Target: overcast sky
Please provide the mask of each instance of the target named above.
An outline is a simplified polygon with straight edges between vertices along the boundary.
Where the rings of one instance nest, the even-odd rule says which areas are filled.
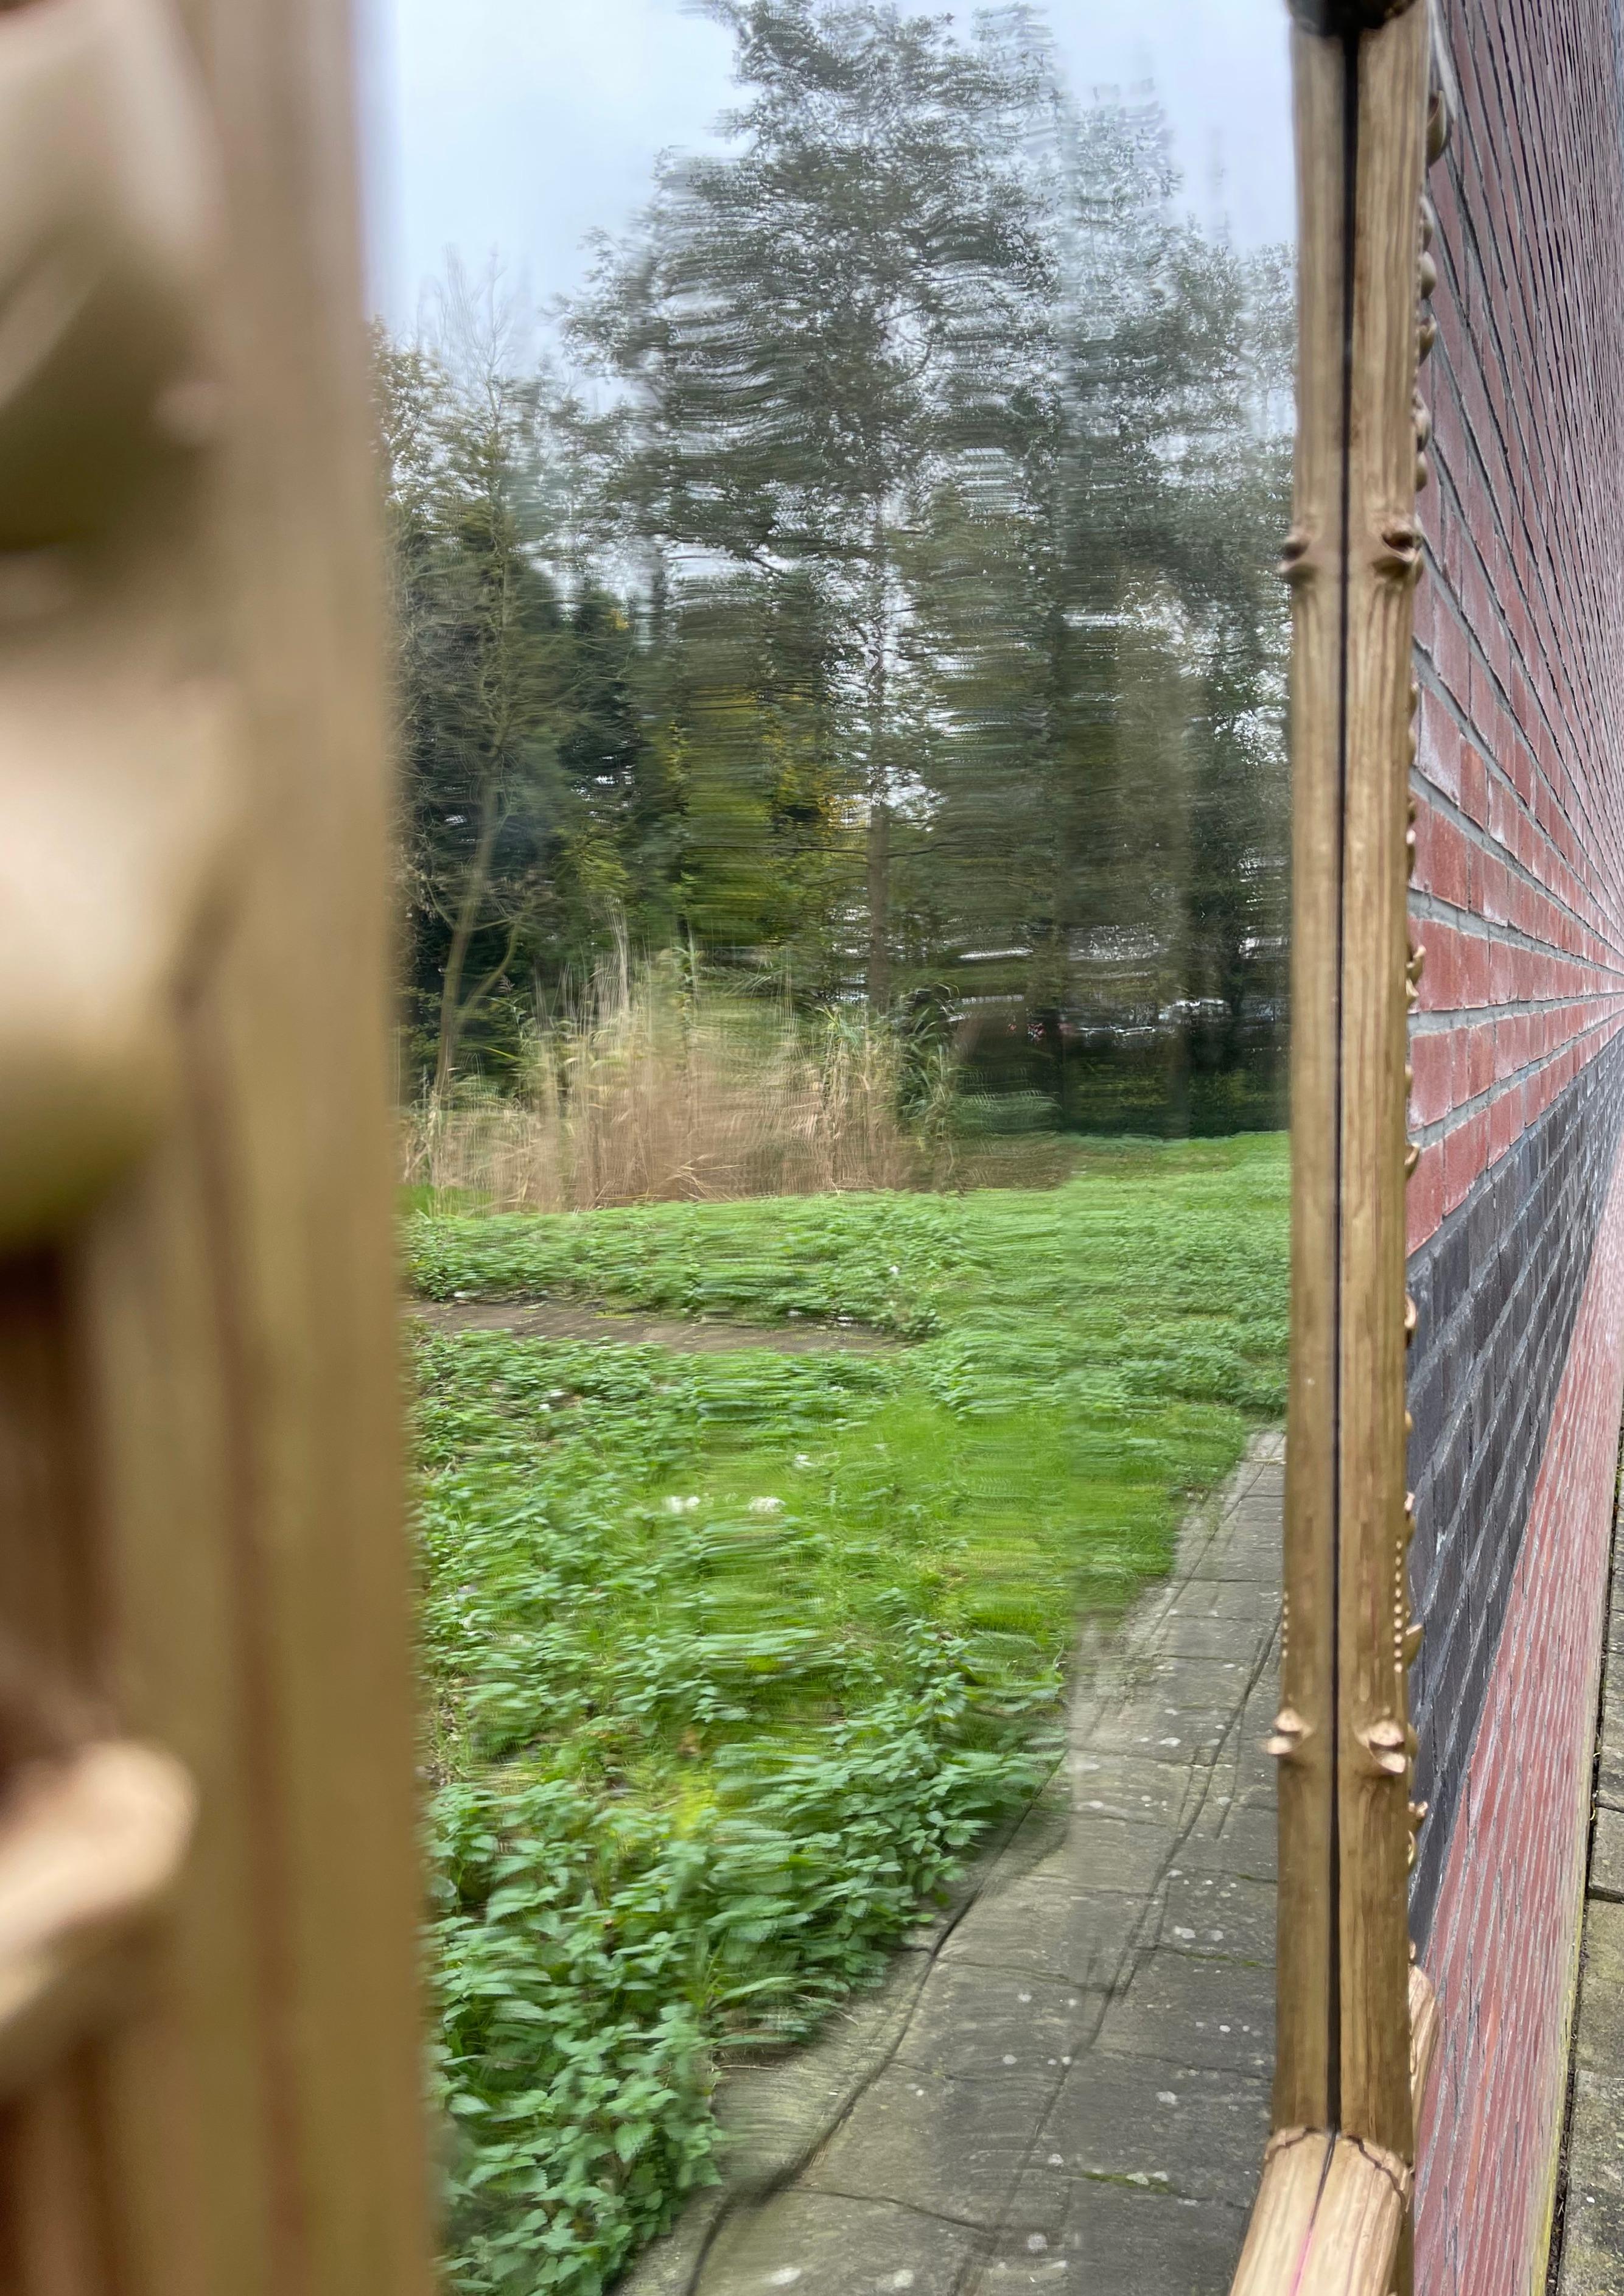
[[[574,288],[583,276],[582,239],[595,226],[620,230],[645,196],[658,151],[703,147],[717,113],[730,102],[730,44],[717,25],[690,15],[681,0],[365,0],[363,75],[373,297],[396,326],[410,327],[422,283],[453,246],[477,266],[494,250],[538,299]],[[1284,0],[1049,0],[1048,17],[1075,91],[1153,83],[1168,111],[1188,206],[1246,244],[1290,235],[1292,201]]]

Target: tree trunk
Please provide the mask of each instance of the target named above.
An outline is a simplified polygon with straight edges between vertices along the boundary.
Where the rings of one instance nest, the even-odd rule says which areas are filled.
[[[468,951],[488,890],[498,820],[495,786],[488,786],[482,802],[476,846],[464,881],[442,982],[433,1097],[439,1103],[449,1090],[468,1008],[462,1001],[462,981]]]
[[[877,512],[873,521],[869,570],[867,709],[868,725],[868,814],[866,883],[869,929],[865,990],[872,1016],[888,1013],[891,997],[891,968],[890,939],[891,812],[890,805],[889,740],[889,622],[887,592],[887,539],[882,519]]]
[[[891,995],[891,969],[889,930],[891,809],[882,794],[871,796],[868,830],[866,884],[869,921],[865,991],[871,1013],[880,1016],[889,1010]]]

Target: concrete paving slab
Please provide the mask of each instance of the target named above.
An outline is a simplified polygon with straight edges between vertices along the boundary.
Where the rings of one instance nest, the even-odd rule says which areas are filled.
[[[1081,1805],[1075,1822],[1079,1841],[1040,1860],[1029,1870],[1031,1880],[1051,1880],[1065,1887],[1081,1881],[1087,1887],[1146,1898],[1158,1884],[1177,1838],[1168,1823],[1157,1824],[1154,1816],[1127,1800],[1108,1802],[1102,1794]]]
[[[1596,1808],[1592,1844],[1589,1895],[1593,1898],[1619,1901],[1624,1898],[1624,1812],[1602,1805]]]
[[[1616,1809],[1624,1809],[1624,1695],[1615,1695],[1608,1699],[1598,1752],[1596,1794],[1599,1804]],[[1624,1674],[1624,1658],[1613,1671]]]
[[[1233,1726],[1238,1707],[1243,1702],[1249,1681],[1257,1670],[1259,1653],[1250,1647],[1243,1658],[1234,1660],[1209,1657],[1181,1658],[1175,1654],[1161,1655],[1136,1687],[1136,1703],[1153,1715],[1164,1714],[1170,1709],[1177,1712],[1219,1715],[1226,1725]],[[1173,1624],[1227,1625],[1226,1621],[1198,1620]]]
[[[1114,1982],[1144,1910],[1139,1895],[1103,1890],[1081,1890],[1068,1880],[1026,1877],[980,1900],[943,1947],[939,1960],[944,1970],[962,1963],[1008,1972],[1012,1977],[1063,1980],[1069,1988],[1107,1988]]]
[[[1558,2296],[1624,2296],[1624,2068],[1602,2074],[1581,2067],[1576,2075],[1569,2135],[1569,2179]]]
[[[946,2220],[992,2228],[1000,2222],[1036,2130],[1062,2076],[1061,2068],[1005,2079],[957,2080],[893,2063],[871,2085],[799,2180],[805,2189],[878,2200],[906,2200],[906,2205]],[[830,2284],[846,2290],[843,2280]]]
[[[1086,2048],[1100,2023],[1106,2002],[1105,1991],[974,1964],[940,1964],[931,1976],[897,2046],[895,2064],[958,2079],[1022,2080],[1046,2071],[1058,2078],[1062,2061]]]
[[[1192,1618],[1223,1619],[1243,1623],[1264,1638],[1271,1632],[1278,1602],[1278,1585],[1246,1578],[1205,1579],[1185,1587],[1177,1606],[1177,1615]]]
[[[1276,1900],[1273,1883],[1247,1880],[1225,1871],[1206,1872],[1182,1867],[1167,1883],[1158,1942],[1167,1948],[1201,1956],[1251,1960],[1267,1972],[1272,1983],[1275,1955]]]
[[[890,2202],[858,2200],[791,2188],[778,2195],[763,2209],[725,2227],[707,2259],[705,2286],[718,2296],[781,2296],[781,2292],[839,2284],[858,2296],[951,2296],[978,2257],[978,2235],[971,2229]]]
[[[1218,1616],[1195,1614],[1181,1605],[1178,1614],[1169,1618],[1161,1638],[1161,1647],[1169,1656],[1244,1662],[1252,1651],[1256,1629],[1250,1622],[1222,1615]]]
[[[1557,2296],[1624,2296],[1624,1570],[1620,1551],[1624,1513],[1615,1517],[1612,1595],[1598,1731],[1598,1775],[1587,1890],[1579,1997],[1573,2042],[1571,2100],[1564,2147],[1566,2183],[1560,2218],[1561,2257]]]
[[[1233,1710],[1198,1708],[1169,1713],[1159,1699],[1110,1718],[1092,1734],[1090,1742],[1107,1754],[1118,1752],[1140,1760],[1185,1768],[1211,1764],[1234,1719]]]
[[[1275,1874],[1277,1839],[1274,1809],[1243,1804],[1233,1806],[1221,1830],[1193,1836],[1179,1846],[1177,1863],[1184,1871],[1222,1872],[1273,1885]]]
[[[1206,1802],[1211,1789],[1211,1773],[1203,1766],[1197,1775],[1192,1765],[1173,1766],[1134,1753],[1111,1752],[1092,1739],[1069,1757],[1066,1767],[1075,1796],[1070,1823],[1090,1824],[1100,1816],[1119,1816],[1132,1824],[1156,1827],[1164,1838],[1183,1832]],[[1054,1847],[1070,1855],[1064,1840]]]
[[[1051,2296],[1213,2296],[1228,2289],[1245,2235],[1245,2209],[1183,2199],[1121,2183],[1090,2182],[1073,2186],[1067,2218],[1058,2233],[1010,2231],[971,2284],[966,2296],[1011,2296],[1029,2290]]]
[[[1624,2074],[1624,1905],[1592,1898],[1587,1906],[1583,1972],[1575,2045],[1575,2060],[1579,2070],[1610,2077]]]
[[[1042,2201],[1046,2180],[1065,2188],[1079,2177],[1145,2180],[1175,2194],[1233,2202],[1254,2186],[1269,2126],[1270,2080],[1265,2074],[1126,2055],[1098,2047],[1072,2070],[1044,2124],[1032,2165],[1016,2190],[1016,2209],[1048,2208],[1045,2224],[1064,2213],[1062,2200]]]
[[[1140,1963],[1130,1986],[1107,2010],[1099,2030],[1098,2045],[1103,2050],[1256,2073],[1272,2067],[1274,2035],[1274,1969],[1240,1961],[1217,1964],[1160,1948]]]

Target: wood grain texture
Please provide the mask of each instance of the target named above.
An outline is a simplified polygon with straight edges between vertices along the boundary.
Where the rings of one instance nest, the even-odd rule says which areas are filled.
[[[1409,2173],[1402,2162],[1379,2150],[1322,2130],[1278,2131],[1266,2152],[1263,2180],[1230,2296],[1390,2296],[1410,2189]]]
[[[1419,2124],[1440,2029],[1440,2013],[1432,1982],[1418,1965],[1412,1965],[1409,1977],[1410,2073],[1413,2122]]]
[[[1411,1841],[1405,1410],[1405,1259],[1407,796],[1418,457],[1414,404],[1431,36],[1429,11],[1418,5],[1338,17],[1300,12],[1292,45],[1299,207],[1299,390],[1294,513],[1284,570],[1293,586],[1292,1332],[1288,1427],[1281,1710],[1269,1743],[1280,1764],[1275,2130],[1239,2288],[1408,2290],[1415,2103],[1437,2025],[1430,1988],[1408,1964],[1407,1879]],[[1304,2188],[1316,2142],[1324,2175],[1305,2218]]]
[[[1360,41],[1349,368],[1343,911],[1338,1592],[1341,2128],[1407,2161],[1413,2152],[1409,2061],[1407,1890],[1408,1850],[1405,1466],[1405,1172],[1407,759],[1413,648],[1413,587],[1421,558],[1415,516],[1416,321],[1429,53],[1428,16],[1418,6]]]
[[[31,2296],[425,2296],[431,2281],[416,1949],[419,1891],[391,1216],[386,722],[353,169],[349,23],[340,0],[196,0],[185,10],[224,157],[227,260],[208,323],[222,425],[171,528],[168,630],[176,652],[228,694],[241,833],[170,987],[174,1067],[155,1143],[87,1214],[0,1283],[0,1621],[65,1685],[64,1703],[167,1750],[194,1780],[201,1818],[150,1998],[70,2055],[0,2120],[0,2287]]]
[[[1292,1086],[1292,1333],[1285,1480],[1281,1723],[1273,1743],[1278,1756],[1277,2046],[1273,2111],[1276,2128],[1328,2126],[1333,1982],[1333,1843],[1338,1275],[1341,653],[1344,240],[1342,169],[1344,63],[1341,45],[1299,29],[1292,34],[1299,226],[1299,381],[1292,524],[1284,566],[1292,589],[1292,724],[1293,877]]]
[[[1341,2126],[1408,2157],[1406,1884],[1409,1842],[1404,1634],[1404,1171],[1407,758],[1414,570],[1415,306],[1428,54],[1426,14],[1418,8],[1360,39],[1356,49],[1300,29],[1293,36],[1300,219],[1300,381],[1294,523],[1285,562],[1293,587],[1292,753],[1294,815],[1292,1350],[1288,1426],[1282,1713],[1272,1745],[1280,1759],[1280,1897],[1275,2126]],[[1349,53],[1357,55],[1357,89],[1346,87]]]
[[[1334,2142],[1298,2284],[1302,2296],[1390,2296],[1398,2264],[1401,2236],[1409,2205],[1411,2185],[1407,2167],[1390,2154],[1342,2135]]]
[[[1297,2288],[1334,2140],[1324,2129],[1283,2128],[1270,2139],[1266,2153],[1261,2184],[1230,2296],[1276,2296]]]

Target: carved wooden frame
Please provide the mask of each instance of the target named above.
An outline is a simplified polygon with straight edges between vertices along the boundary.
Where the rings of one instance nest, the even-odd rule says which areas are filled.
[[[427,2296],[434,2279],[417,1972],[418,1856],[408,1558],[402,1518],[393,1239],[386,692],[353,165],[348,0],[10,0],[0,13],[0,2290],[15,2296]]]
[[[1407,1876],[1423,1811],[1408,1798],[1415,1754],[1407,1678],[1420,1636],[1409,1615],[1407,1561],[1414,1505],[1405,1489],[1405,1353],[1415,1314],[1405,1294],[1407,1024],[1423,954],[1407,939],[1407,882],[1415,850],[1407,776],[1414,754],[1413,596],[1422,557],[1415,497],[1426,480],[1427,418],[1415,392],[1417,367],[1432,344],[1426,165],[1442,151],[1450,108],[1426,0],[1295,0],[1292,34],[1299,205],[1299,379],[1293,524],[1283,569],[1292,589],[1293,947],[1292,1362],[1288,1414],[1281,1706],[1270,1742],[1279,1780],[1278,2016],[1272,2140],[1235,2292],[1331,2289],[1382,2296],[1410,2288],[1414,2134],[1438,2019],[1429,1983],[1409,1960]]]

